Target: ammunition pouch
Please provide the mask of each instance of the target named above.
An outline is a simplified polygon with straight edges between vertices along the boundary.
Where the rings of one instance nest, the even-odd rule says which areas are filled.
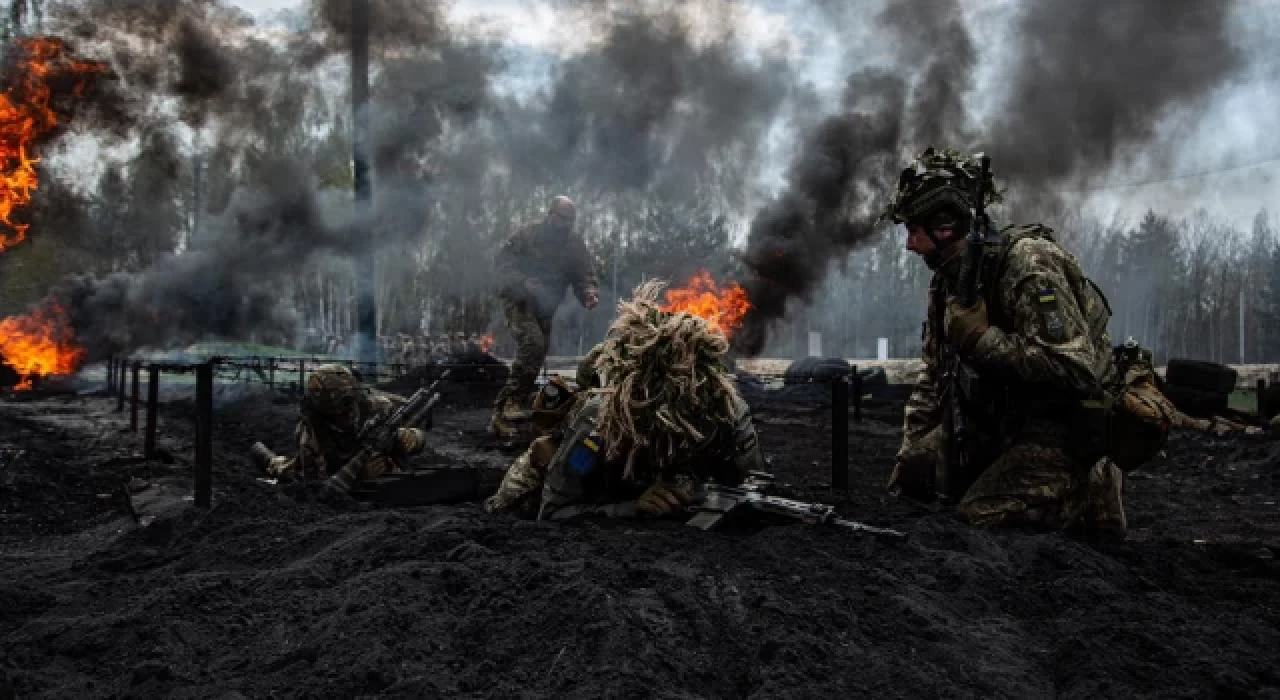
[[[1109,454],[1110,448],[1111,423],[1114,401],[1110,394],[1103,392],[1097,396],[1072,402],[1066,408],[1067,425],[1066,438],[1064,446],[1068,456],[1078,464],[1088,467]]]

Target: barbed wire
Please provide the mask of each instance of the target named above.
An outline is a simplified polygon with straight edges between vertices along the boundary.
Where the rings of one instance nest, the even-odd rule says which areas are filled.
[[[1254,161],[1228,166],[1172,175],[1168,177],[1124,183],[1108,183],[1083,188],[1063,189],[1055,190],[1065,194],[1082,194],[1121,189],[1128,189],[1175,182],[1228,173],[1262,166],[1280,162],[1280,155],[1272,155]]]

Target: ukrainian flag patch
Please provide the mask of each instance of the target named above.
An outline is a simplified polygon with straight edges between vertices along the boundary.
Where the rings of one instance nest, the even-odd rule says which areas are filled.
[[[569,452],[568,463],[571,473],[578,476],[585,476],[594,470],[599,456],[601,441],[598,435],[593,434],[584,438]]]
[[[1038,301],[1043,304],[1048,304],[1056,301],[1056,292],[1052,288],[1047,290],[1041,290],[1038,294]]]

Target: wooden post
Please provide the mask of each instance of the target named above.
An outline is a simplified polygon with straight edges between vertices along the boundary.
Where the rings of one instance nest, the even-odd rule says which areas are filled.
[[[106,383],[108,392],[111,392],[114,388],[115,360],[114,355],[107,358],[106,369]]]
[[[158,402],[159,367],[153,364],[149,366],[149,377],[146,412],[146,419],[144,435],[144,458],[150,459],[156,455],[157,406]]]
[[[855,422],[862,422],[862,409],[864,389],[862,376],[859,373],[856,365],[851,367],[851,373],[853,397],[854,413],[853,418]]]
[[[132,385],[130,415],[130,430],[136,433],[138,428],[138,415],[140,387],[140,376],[141,362],[135,361],[132,366]]]
[[[831,486],[833,491],[847,492],[849,485],[848,445],[849,435],[849,377],[835,377],[832,382],[832,439]]]
[[[119,364],[117,374],[117,401],[116,412],[123,412],[126,395],[126,383],[125,378],[127,371],[127,360],[122,359]]]
[[[196,396],[196,428],[194,502],[197,507],[209,507],[211,503],[212,430],[213,398],[213,362],[206,362],[197,366]]]
[[[300,395],[305,392],[306,380],[306,361],[300,359],[298,362],[298,370],[299,382],[298,386]]]

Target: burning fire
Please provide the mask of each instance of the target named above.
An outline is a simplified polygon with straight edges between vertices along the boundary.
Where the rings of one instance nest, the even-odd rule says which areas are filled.
[[[0,358],[20,374],[23,380],[14,388],[20,390],[31,389],[33,377],[54,374],[65,375],[74,373],[78,368],[86,352],[76,345],[65,312],[55,304],[50,304],[25,316],[7,318],[0,320]]]
[[[65,42],[51,37],[22,38],[14,41],[0,94],[0,252],[26,239],[29,224],[12,221],[14,213],[29,205],[38,183],[36,150],[42,143],[53,135],[56,127],[68,117],[77,100],[84,97],[89,77],[108,73],[107,64],[74,59]],[[30,389],[35,376],[73,373],[84,358],[84,350],[76,346],[65,311],[55,304],[48,304],[28,315],[0,319],[0,359],[19,373],[23,380],[15,389]]]
[[[488,334],[479,339],[479,347],[483,353],[489,353],[492,349],[495,343],[494,338],[492,334]]]
[[[740,326],[751,304],[744,289],[735,282],[720,290],[708,271],[701,270],[682,288],[665,291],[666,304],[660,307],[663,311],[688,313],[704,319],[713,330],[718,330],[728,337]]]
[[[59,112],[55,103],[53,85],[73,79],[70,91],[74,97],[81,97],[87,85],[86,79],[95,74],[106,74],[109,68],[103,63],[73,59],[66,44],[57,38],[37,37],[16,40],[15,47],[18,55],[5,81],[7,87],[0,95],[0,222],[5,230],[0,230],[0,252],[24,240],[29,225],[12,221],[13,214],[30,203],[32,192],[38,187],[36,145],[60,123]]]

